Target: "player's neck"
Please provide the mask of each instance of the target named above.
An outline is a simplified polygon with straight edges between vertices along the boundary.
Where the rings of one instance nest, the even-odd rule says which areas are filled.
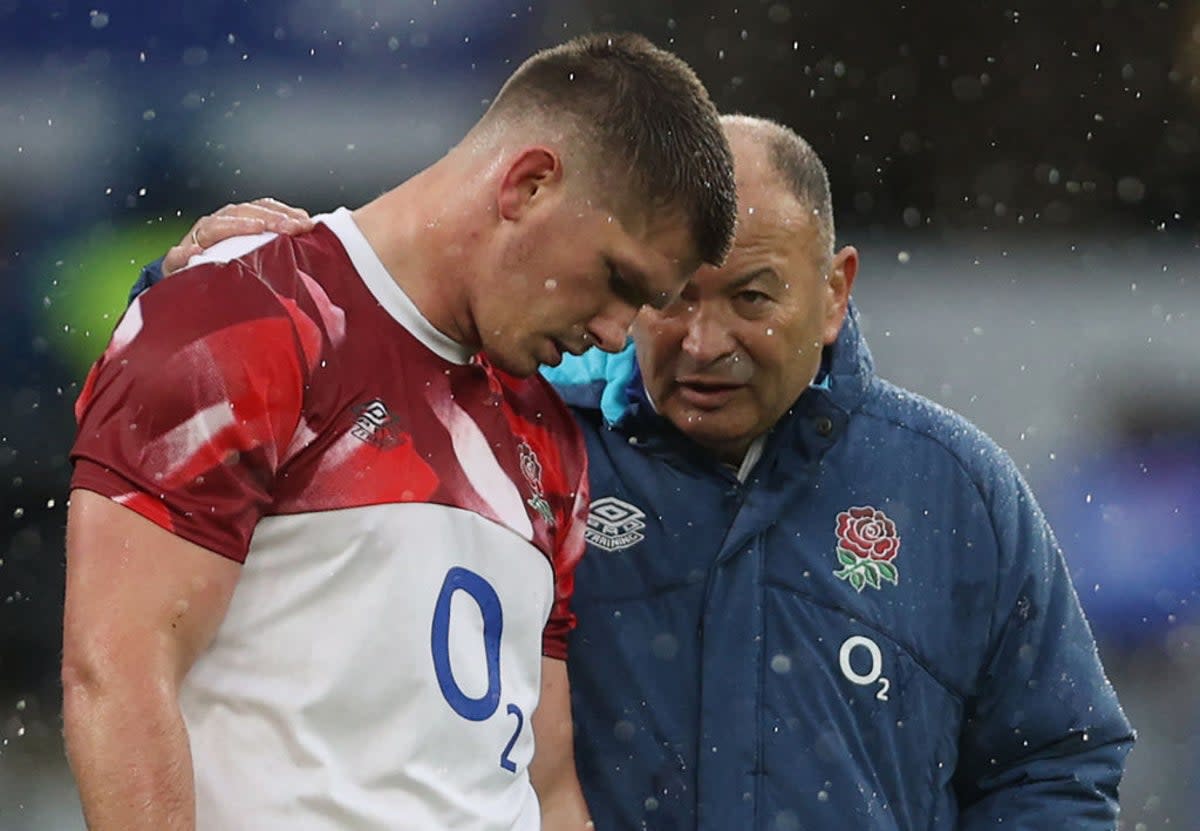
[[[461,244],[466,235],[463,218],[454,214],[453,206],[462,204],[461,194],[444,194],[447,183],[435,165],[353,212],[354,220],[391,276],[427,320],[442,333],[464,346],[479,348],[479,338],[470,315],[461,275],[469,272],[467,249]]]

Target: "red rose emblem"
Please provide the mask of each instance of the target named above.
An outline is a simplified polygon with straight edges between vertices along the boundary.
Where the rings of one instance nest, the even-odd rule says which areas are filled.
[[[860,558],[867,558],[878,561],[890,561],[898,554],[900,542],[895,525],[883,512],[871,507],[852,507],[846,511],[840,512],[837,517],[837,534],[840,546]]]

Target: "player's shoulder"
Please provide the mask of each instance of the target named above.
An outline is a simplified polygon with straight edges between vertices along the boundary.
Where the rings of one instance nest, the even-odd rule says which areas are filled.
[[[215,310],[223,309],[229,315],[257,311],[259,305],[279,295],[278,280],[271,280],[271,267],[278,262],[271,249],[281,247],[280,238],[274,232],[226,239],[190,259],[186,266],[154,286],[155,290],[139,296],[138,300],[157,305],[178,305],[181,300],[198,301],[199,307],[185,306],[180,310],[192,317],[207,308],[203,301],[207,298],[223,298],[225,302],[213,304]]]
[[[160,297],[160,304],[168,300],[157,293],[170,289],[172,305],[195,299],[204,307],[205,298],[221,298],[212,311],[222,312],[230,318],[255,317],[271,310],[284,315],[297,304],[303,307],[312,301],[323,307],[328,301],[323,283],[352,268],[333,234],[319,226],[311,232],[295,237],[267,233],[236,237],[221,241],[190,260],[187,266],[156,285],[154,292],[146,292],[142,298]],[[189,309],[187,313],[198,313],[201,309]]]
[[[133,301],[113,337],[114,349],[129,347],[161,355],[183,350],[213,351],[219,344],[238,342],[246,346],[241,360],[251,363],[268,363],[295,353],[310,370],[319,360],[331,358],[331,345],[344,341],[345,316],[310,271],[314,271],[312,258],[305,260],[293,238],[266,234],[228,239],[140,295]],[[336,255],[321,260],[330,264],[338,262]],[[321,279],[328,279],[330,268],[324,268]]]

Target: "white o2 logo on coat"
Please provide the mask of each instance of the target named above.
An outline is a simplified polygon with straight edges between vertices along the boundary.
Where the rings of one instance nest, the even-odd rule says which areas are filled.
[[[875,641],[863,636],[856,635],[848,638],[842,644],[839,654],[839,666],[844,676],[856,685],[867,686],[878,683],[879,688],[875,695],[877,700],[887,701],[890,687],[890,680],[883,676],[883,661],[881,649]],[[856,650],[866,651],[869,662],[866,673],[860,673],[852,663],[852,658]]]

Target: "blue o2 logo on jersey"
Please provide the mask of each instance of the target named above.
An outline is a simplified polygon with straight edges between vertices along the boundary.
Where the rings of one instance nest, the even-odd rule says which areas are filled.
[[[444,580],[436,602],[431,629],[431,649],[436,678],[445,700],[458,715],[471,721],[485,721],[497,711],[501,696],[500,646],[503,629],[503,612],[498,594],[488,581],[479,574],[461,567],[454,567],[449,570]],[[472,598],[479,608],[483,622],[483,636],[487,677],[487,689],[480,697],[472,697],[463,692],[454,676],[449,653],[451,602],[455,593],[460,591]],[[516,728],[500,756],[500,766],[510,772],[516,772],[516,764],[508,757],[519,737],[525,718],[518,705],[509,703],[506,712],[516,717]]]

